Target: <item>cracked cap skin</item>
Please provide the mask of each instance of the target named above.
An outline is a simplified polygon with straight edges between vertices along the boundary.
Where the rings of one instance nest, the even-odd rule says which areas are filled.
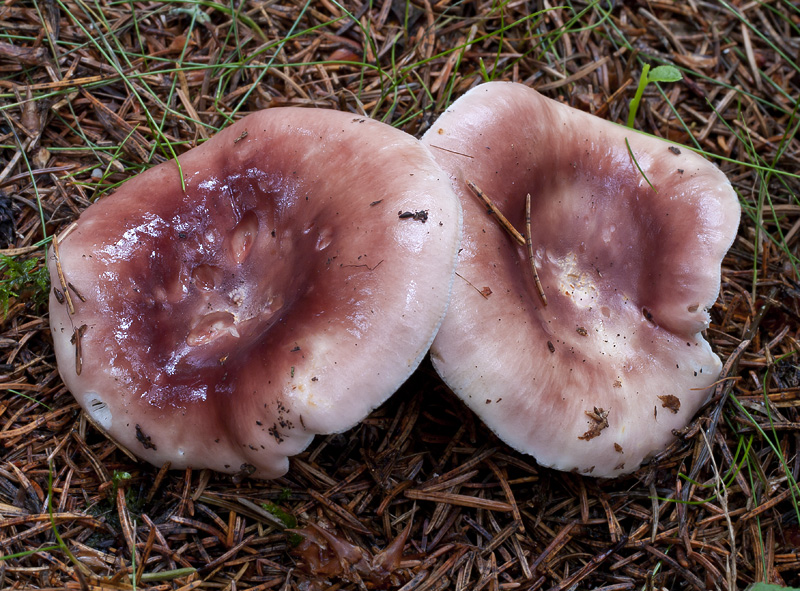
[[[464,233],[451,306],[431,349],[433,364],[448,385],[510,446],[534,456],[542,466],[612,478],[635,470],[649,456],[664,449],[707,400],[722,364],[702,335],[720,287],[720,264],[735,236],[741,212],[737,196],[720,170],[693,152],[565,106],[519,84],[498,82],[479,85],[460,98],[436,121],[422,139],[449,175],[464,208]],[[468,179],[481,188],[519,231],[525,232],[525,195],[531,194],[531,232],[535,262],[548,303],[545,307],[537,292],[526,248],[515,243],[466,186]]]
[[[446,311],[460,236],[461,209],[448,180],[425,147],[409,135],[379,122],[335,111],[285,108],[263,111],[244,118],[179,158],[181,172],[174,161],[161,164],[128,181],[114,194],[89,207],[59,241],[59,259],[75,313],[70,314],[52,248],[48,256],[53,288],[50,305],[51,325],[60,374],[93,422],[130,450],[155,465],[201,468],[271,479],[287,472],[288,457],[306,448],[314,434],[340,432],[354,425],[393,393],[422,360]]]

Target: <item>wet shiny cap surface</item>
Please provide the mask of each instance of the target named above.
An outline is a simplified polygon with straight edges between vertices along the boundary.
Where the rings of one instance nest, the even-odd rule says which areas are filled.
[[[511,82],[479,85],[457,101],[433,125],[422,139],[448,173],[464,207],[464,235],[450,309],[431,350],[434,366],[451,388],[506,442],[547,466],[599,476],[614,476],[635,470],[647,456],[662,450],[705,402],[722,366],[702,335],[720,286],[720,264],[735,235],[740,215],[738,200],[726,177],[713,165],[691,151],[602,120],[543,97],[532,89]],[[515,228],[525,233],[525,195],[531,194],[531,231],[534,259],[548,303],[545,307],[537,292],[526,248],[513,241],[466,186],[469,179],[493,200]]]
[[[60,373],[69,388],[95,423],[136,454],[159,466],[168,460],[174,468],[193,467],[272,478],[287,471],[287,457],[305,449],[314,434],[337,432],[353,426],[395,391],[423,358],[446,310],[460,234],[460,206],[445,176],[419,141],[385,124],[340,112],[286,108],[263,111],[247,117],[180,157],[180,169],[171,161],[135,177],[83,213],[75,226],[62,233],[58,257],[67,289],[63,289],[52,248],[48,258],[52,278],[51,323]],[[74,313],[70,313],[63,291],[70,292]]]

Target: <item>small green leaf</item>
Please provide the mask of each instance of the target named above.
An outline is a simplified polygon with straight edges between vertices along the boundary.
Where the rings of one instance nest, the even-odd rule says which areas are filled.
[[[667,65],[660,65],[651,70],[648,76],[648,82],[676,82],[682,80],[682,75],[680,71],[673,66]]]
[[[179,7],[173,8],[168,12],[171,14],[185,14],[195,19],[202,24],[207,24],[211,22],[210,16],[204,12],[202,10],[199,5],[193,5],[189,8]]]
[[[116,470],[113,472],[112,479],[113,485],[115,489],[121,485],[125,484],[133,478],[129,472]]]
[[[759,582],[760,583],[755,583],[747,587],[746,591],[800,591],[799,589],[792,587],[787,587]]]
[[[276,505],[270,502],[262,502],[261,507],[268,512],[277,518],[283,523],[285,527],[290,529],[297,527],[297,521],[294,515],[286,512]]]
[[[281,521],[287,529],[292,529],[296,528],[298,524],[295,516],[285,511],[276,505],[268,501],[261,503],[261,507]],[[289,544],[293,547],[297,546],[303,541],[303,537],[296,533],[292,532],[287,535]]]

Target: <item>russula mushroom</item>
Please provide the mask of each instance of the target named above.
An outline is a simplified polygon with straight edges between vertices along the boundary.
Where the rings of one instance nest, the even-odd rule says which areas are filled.
[[[550,100],[519,84],[497,82],[477,86],[453,104],[422,138],[451,177],[464,209],[464,233],[451,306],[431,349],[433,364],[448,385],[508,444],[535,457],[541,465],[608,478],[629,472],[673,440],[673,430],[684,427],[707,398],[722,366],[701,333],[709,324],[709,310],[719,293],[721,261],[736,233],[741,208],[729,182],[717,168],[689,150],[632,131]],[[525,245],[512,240],[468,187],[468,182],[484,192],[517,230],[524,234],[526,198],[530,193],[532,255],[548,305],[538,293]]]
[[[93,422],[126,447],[153,464],[200,468],[271,478],[284,474],[289,457],[305,448],[315,434],[339,432],[356,424],[398,388],[426,353],[446,310],[460,235],[460,205],[447,179],[426,148],[411,136],[382,123],[341,112],[285,108],[268,110],[243,118],[174,162],[164,163],[126,182],[116,193],[89,207],[54,243],[48,258],[52,280],[51,325],[60,374]]]

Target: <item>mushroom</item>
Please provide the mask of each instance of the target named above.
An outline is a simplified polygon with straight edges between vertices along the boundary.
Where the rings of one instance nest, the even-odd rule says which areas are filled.
[[[611,478],[635,470],[648,456],[663,449],[707,400],[722,363],[700,333],[710,324],[708,311],[719,293],[721,261],[736,233],[741,208],[729,182],[717,168],[689,150],[621,127],[553,101],[520,84],[498,82],[479,85],[454,103],[422,138],[450,177],[464,209],[464,233],[451,306],[431,349],[433,365],[448,385],[510,446],[534,456],[544,466]],[[491,199],[512,226],[525,234],[526,197],[530,194],[531,261],[526,246],[507,234],[468,187],[468,182]],[[538,272],[546,302],[538,292],[531,262]]]
[[[124,446],[155,465],[201,468],[273,479],[288,470],[288,457],[306,448],[314,434],[340,432],[354,425],[395,391],[424,358],[447,307],[460,235],[460,205],[445,176],[418,140],[385,124],[340,112],[284,108],[262,111],[244,118],[178,159],[155,167],[126,182],[116,193],[91,206],[56,240],[48,257],[54,289],[50,304],[52,330],[59,369],[65,383],[92,420]]]

